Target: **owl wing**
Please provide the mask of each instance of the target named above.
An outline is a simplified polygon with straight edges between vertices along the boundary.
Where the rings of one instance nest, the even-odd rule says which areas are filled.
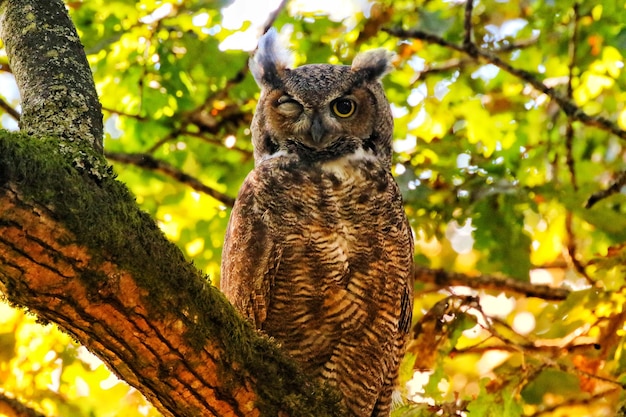
[[[256,189],[257,180],[254,170],[244,182],[232,211],[226,234],[222,257],[222,273],[220,285],[222,291],[233,305],[245,316],[250,319],[256,328],[260,328],[266,317],[269,301],[269,296],[282,253],[282,246],[276,245],[275,237],[270,233],[262,218],[263,214],[259,208]]]

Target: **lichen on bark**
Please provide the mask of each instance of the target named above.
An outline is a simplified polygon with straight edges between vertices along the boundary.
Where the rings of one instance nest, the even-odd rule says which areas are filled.
[[[36,0],[1,0],[0,5],[0,38],[4,41],[11,68],[18,84],[22,100],[22,114],[20,118],[20,130],[25,133],[39,135],[55,135],[71,140],[86,140],[95,148],[102,152],[103,126],[101,108],[94,85],[93,78],[81,42],[65,8],[64,3],[60,0],[49,0],[44,2]]]

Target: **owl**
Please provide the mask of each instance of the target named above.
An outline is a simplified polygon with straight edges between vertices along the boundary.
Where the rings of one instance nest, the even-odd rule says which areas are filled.
[[[257,52],[250,62],[250,70],[262,90],[251,126],[255,166],[244,181],[231,214],[223,248],[221,288],[233,305],[261,331],[274,338],[312,377],[336,387],[341,392],[343,404],[352,416],[389,416],[393,392],[412,314],[412,267],[413,239],[403,208],[402,197],[391,173],[393,119],[380,80],[391,68],[392,53],[379,49],[357,55],[350,66],[314,64],[291,68],[289,51],[280,44],[277,33],[272,30],[261,38]]]

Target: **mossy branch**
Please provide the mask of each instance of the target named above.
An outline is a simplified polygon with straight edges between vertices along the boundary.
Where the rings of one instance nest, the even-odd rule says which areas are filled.
[[[83,47],[62,0],[0,0],[0,37],[4,42],[11,69],[17,83],[22,100],[22,113],[19,118],[20,128],[25,133],[37,135],[57,135],[67,139],[88,141],[92,146],[102,152],[103,126],[101,108],[97,95],[93,79]]]
[[[190,263],[185,260],[179,249],[165,238],[152,219],[139,209],[125,186],[117,182],[102,157],[87,144],[77,148],[57,139],[43,139],[0,131],[0,289],[11,303],[28,308],[42,319],[56,323],[102,359],[118,376],[137,388],[165,415],[263,416],[268,415],[304,416],[339,416],[338,397],[313,383],[268,339],[258,335],[250,325],[238,316],[220,292]]]

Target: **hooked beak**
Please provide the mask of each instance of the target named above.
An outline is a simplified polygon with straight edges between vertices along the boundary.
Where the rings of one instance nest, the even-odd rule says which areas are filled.
[[[316,114],[313,118],[310,130],[312,139],[315,144],[320,144],[326,132],[323,126],[321,118]]]

